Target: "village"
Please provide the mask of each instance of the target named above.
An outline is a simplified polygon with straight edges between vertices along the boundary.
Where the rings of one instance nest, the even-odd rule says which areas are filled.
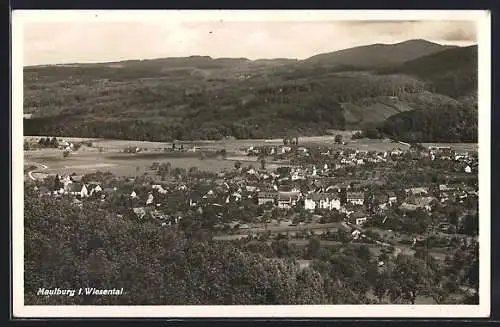
[[[232,170],[222,170],[216,173],[202,171],[197,168],[174,168],[168,163],[152,162],[150,169],[154,172],[130,177],[120,177],[107,172],[98,172],[82,175],[50,175],[41,181],[26,181],[27,194],[35,194],[71,200],[75,206],[81,207],[89,203],[98,203],[111,209],[119,218],[157,221],[160,228],[175,228],[208,232],[212,239],[221,241],[286,239],[299,243],[312,237],[318,237],[325,242],[359,242],[384,247],[412,248],[428,242],[444,245],[456,242],[473,242],[477,236],[477,204],[478,198],[477,153],[453,151],[451,147],[424,147],[417,145],[403,151],[396,146],[390,151],[381,152],[322,146],[299,146],[293,142],[280,146],[253,146],[243,150],[248,157],[256,157],[259,168],[236,161]],[[266,159],[270,156],[293,163],[273,169],[266,169]]]

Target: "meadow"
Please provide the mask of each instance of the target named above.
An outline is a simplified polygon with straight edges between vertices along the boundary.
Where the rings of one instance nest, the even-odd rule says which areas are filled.
[[[283,139],[230,140],[212,141],[191,141],[175,142],[176,146],[183,145],[187,152],[167,152],[163,150],[172,148],[172,143],[166,142],[133,141],[100,139],[78,138],[67,137],[58,139],[70,142],[81,142],[88,141],[92,142],[92,147],[83,146],[68,157],[64,158],[61,149],[24,150],[24,165],[42,164],[48,168],[38,170],[46,174],[82,174],[100,171],[107,171],[120,176],[133,176],[150,171],[149,167],[154,162],[164,163],[169,162],[172,166],[187,169],[195,166],[200,170],[214,172],[233,169],[236,160],[240,161],[245,165],[251,164],[255,167],[259,167],[261,163],[253,157],[247,157],[243,155],[243,150],[251,146],[282,145]],[[387,139],[377,140],[364,139],[350,140],[350,131],[338,131],[348,143],[344,145],[334,144],[334,135],[306,137],[299,138],[299,143],[304,146],[311,145],[321,145],[362,150],[389,151],[396,147],[402,148],[406,146]],[[477,149],[477,144],[455,143],[450,146],[459,151],[468,151]],[[270,170],[289,164],[269,160],[266,164],[266,169]],[[126,147],[139,147],[143,152],[132,154],[122,152]],[[226,150],[227,155],[226,159],[214,156],[215,151]],[[25,141],[36,142],[38,137],[26,136]],[[427,146],[432,144],[423,144]]]

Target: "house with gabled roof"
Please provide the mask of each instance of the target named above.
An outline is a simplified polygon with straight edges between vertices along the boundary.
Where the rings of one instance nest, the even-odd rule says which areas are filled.
[[[364,196],[365,198],[364,192],[347,192],[347,202],[352,204],[355,205],[363,205],[364,203]]]
[[[300,193],[298,192],[279,192],[278,199],[278,207],[281,208],[285,209],[289,209],[296,205],[300,198]]]
[[[276,199],[277,200],[279,195],[278,192],[259,192],[258,195],[258,204],[261,205],[268,203],[275,203]]]
[[[341,206],[339,193],[314,193],[307,196],[304,201],[304,206],[306,210],[324,209],[331,210],[335,209],[339,210]]]
[[[368,214],[364,212],[358,211],[359,212],[355,212],[350,215],[349,216],[349,220],[353,223],[359,226],[361,226],[367,221],[368,215]]]
[[[70,184],[68,192],[69,194],[82,197],[88,197],[89,195],[88,189],[87,189],[86,185],[79,182],[74,182]]]

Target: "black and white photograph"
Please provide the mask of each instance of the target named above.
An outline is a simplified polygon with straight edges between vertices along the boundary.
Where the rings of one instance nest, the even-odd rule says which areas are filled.
[[[14,11],[12,15],[13,296],[14,316],[30,317],[487,317],[490,309],[490,19],[487,11],[368,11],[345,10],[287,11],[174,10],[152,11],[39,11]]]

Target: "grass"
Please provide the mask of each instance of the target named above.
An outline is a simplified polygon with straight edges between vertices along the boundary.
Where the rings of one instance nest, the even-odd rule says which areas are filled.
[[[170,163],[173,168],[183,168],[188,169],[192,167],[196,167],[200,170],[204,171],[217,172],[223,169],[234,169],[234,162],[224,160],[212,159],[208,159],[202,160],[196,157],[164,157],[140,156],[128,154],[105,153],[91,152],[74,153],[67,158],[62,158],[62,153],[58,152],[44,153],[44,151],[39,151],[25,155],[25,163],[28,165],[36,163],[45,164],[49,167],[43,173],[68,175],[72,173],[81,174],[92,173],[97,171],[110,172],[118,176],[135,176],[137,172],[141,174],[148,170],[154,161],[162,163]],[[162,153],[157,154],[162,156]]]

